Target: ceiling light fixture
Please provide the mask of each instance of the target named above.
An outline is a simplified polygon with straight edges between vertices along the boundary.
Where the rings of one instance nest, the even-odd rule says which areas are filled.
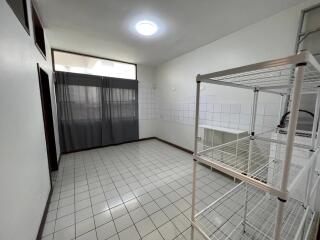
[[[154,22],[146,20],[142,20],[144,21],[139,21],[135,26],[136,29],[139,34],[146,36],[151,36],[155,34],[158,30],[158,27]]]

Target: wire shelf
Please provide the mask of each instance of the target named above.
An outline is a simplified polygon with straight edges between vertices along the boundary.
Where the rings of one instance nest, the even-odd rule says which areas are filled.
[[[305,68],[303,84],[303,92],[314,92],[316,88],[320,85],[320,66],[316,59],[307,51],[287,58],[268,61],[227,70],[198,76],[197,80],[204,82],[250,89],[258,88],[262,91],[283,94],[288,93],[288,89],[292,88],[295,77],[295,71],[296,65],[302,64],[306,64]]]
[[[276,215],[277,204],[276,197],[266,193],[252,186],[241,183],[233,189],[207,207],[196,215],[194,223],[206,236],[209,239],[217,240],[222,239],[236,240],[243,239],[248,239],[252,240],[257,239],[272,239]],[[294,199],[289,199],[286,205],[282,226],[281,239],[293,239],[300,224],[303,216],[306,210],[302,203]],[[312,211],[308,212],[305,228],[307,228],[312,218]],[[245,201],[247,204],[247,212],[246,219],[244,222]],[[246,197],[247,190],[247,199]]]
[[[285,135],[277,133],[272,133],[266,134],[257,135],[254,140],[250,140],[250,136],[201,151],[194,157],[199,161],[218,170],[228,174],[240,180],[250,183],[256,183],[255,186],[278,196],[283,197],[283,193],[279,191],[280,186],[285,157],[285,150],[286,146],[284,141]],[[294,180],[309,160],[312,154],[306,146],[305,148],[299,147],[295,147],[293,151],[292,161],[290,166],[289,183],[295,182]]]
[[[197,87],[195,133],[195,149],[193,171],[192,220],[193,226],[207,239],[230,239],[234,240],[243,239],[298,239],[310,231],[315,215],[312,211],[311,198],[314,187],[311,188],[312,184],[315,164],[320,152],[318,139],[316,144],[317,126],[316,121],[319,117],[320,95],[320,64],[309,51],[304,51],[299,54],[280,59],[262,62],[245,66],[197,76]],[[251,116],[250,132],[251,136],[199,151],[198,136],[200,89],[200,83],[206,83],[253,90],[253,102]],[[196,166],[198,162],[211,167],[241,181],[239,185],[195,215],[196,179]],[[282,135],[279,131],[256,135],[255,132],[258,98],[260,91],[282,95],[280,115],[285,109],[284,94],[292,98],[291,105],[291,116],[287,131],[282,131]],[[302,92],[317,93],[317,97],[311,137],[307,140],[302,136],[296,137],[296,128],[299,110],[300,97]],[[298,138],[303,141],[297,143]],[[204,142],[203,148],[207,147]]]

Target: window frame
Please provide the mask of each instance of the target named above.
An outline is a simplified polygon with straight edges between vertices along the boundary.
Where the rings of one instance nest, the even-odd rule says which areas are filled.
[[[23,6],[24,17],[25,23],[20,18],[17,14],[12,7],[12,6],[10,2],[12,1],[7,0],[6,1],[8,5],[12,11],[23,27],[29,36],[30,36],[30,29],[28,9],[28,5],[27,0],[19,0],[22,2]]]
[[[43,25],[41,18],[40,18],[37,10],[32,0],[31,2],[31,13],[32,17],[33,33],[34,41],[35,45],[41,54],[44,58],[45,60],[47,55],[46,46],[46,42]],[[36,35],[36,27],[39,27],[39,26],[41,27],[42,35],[43,35],[43,39],[44,49],[42,49],[38,43]],[[37,20],[37,26],[35,24]]]
[[[137,73],[138,67],[137,69],[137,64],[129,62],[118,60],[107,58],[97,56],[93,55],[76,52],[65,50],[55,48],[51,48],[52,66],[53,72],[55,72],[55,65],[54,52],[59,52],[72,54],[80,56],[89,57],[98,59],[105,60],[122,63],[133,65],[134,65],[135,69],[135,79],[131,79],[129,80],[138,81]]]

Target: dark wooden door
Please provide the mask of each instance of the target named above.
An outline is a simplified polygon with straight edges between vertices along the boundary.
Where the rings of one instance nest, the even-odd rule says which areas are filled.
[[[49,78],[48,74],[38,65],[37,64],[38,69],[39,81],[40,91],[42,106],[43,117],[45,133],[47,151],[49,167],[50,172],[53,171],[58,170],[58,166],[57,159],[55,139],[54,130],[52,111],[51,99],[50,92]]]

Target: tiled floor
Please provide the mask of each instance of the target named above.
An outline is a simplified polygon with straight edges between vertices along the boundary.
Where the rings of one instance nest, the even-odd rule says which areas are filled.
[[[139,142],[69,154],[62,157],[43,234],[43,240],[53,239],[102,240],[108,239],[133,240],[137,239],[152,240],[190,239],[191,226],[189,221],[191,214],[192,174],[192,156],[175,148],[156,140],[148,140]],[[198,165],[197,195],[199,198],[197,202],[197,209],[201,209],[219,197],[235,185],[233,180],[223,175]],[[198,233],[194,239],[202,239]]]

